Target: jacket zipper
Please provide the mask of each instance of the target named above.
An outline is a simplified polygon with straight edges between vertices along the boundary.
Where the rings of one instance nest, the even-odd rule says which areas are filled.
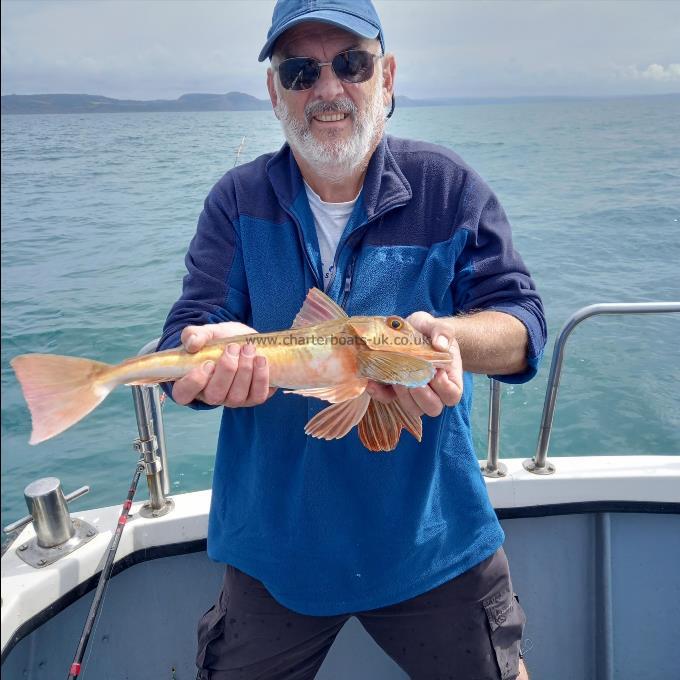
[[[339,261],[339,257],[343,249],[348,245],[356,240],[355,235],[359,232],[363,232],[369,223],[368,222],[356,229],[342,245],[336,249],[331,276],[326,287],[327,290],[330,290],[335,278],[337,271],[337,266]],[[348,285],[351,285],[351,278],[354,261],[357,257],[354,257],[350,266],[350,269],[346,277],[340,306],[343,306],[343,302],[346,298],[348,293]]]
[[[327,287],[330,289],[336,273],[339,256],[343,248],[360,240],[356,235],[362,235],[367,227],[378,219],[382,222],[384,215],[393,207],[389,207],[356,229],[348,238],[342,246],[336,250],[336,254],[334,260],[333,273]],[[350,262],[345,278],[343,289],[341,292],[340,306],[344,308],[347,303],[351,289],[354,268],[357,257],[357,253],[354,253]]]
[[[316,269],[310,257],[306,247],[303,230],[298,220],[294,214],[286,208],[282,206],[292,220],[296,227],[299,239],[304,256],[307,263],[313,276],[313,278],[317,288],[323,291],[323,286],[319,281]]]
[[[350,235],[341,248],[337,249],[334,257],[332,274],[326,287],[327,291],[330,289],[335,278],[340,254],[344,247],[357,240],[356,235],[364,232],[369,225],[379,219],[382,221],[385,214],[394,208],[399,207],[404,204],[398,204],[388,207],[379,213],[359,227]],[[313,275],[314,280],[317,286],[320,290],[324,290],[324,286],[319,280],[316,269],[311,259],[307,250],[301,225],[295,215],[288,209],[282,206],[296,226],[298,235],[305,259]],[[344,307],[348,299],[351,288],[354,266],[356,259],[356,253],[352,259],[345,280],[341,295],[340,306]]]

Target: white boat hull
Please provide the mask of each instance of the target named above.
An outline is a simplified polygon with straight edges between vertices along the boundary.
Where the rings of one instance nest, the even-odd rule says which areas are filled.
[[[680,664],[678,613],[680,609],[680,456],[626,456],[554,459],[559,472],[546,478],[526,473],[519,459],[504,460],[509,475],[488,481],[489,493],[507,534],[506,547],[514,584],[528,618],[523,645],[527,665],[535,680],[676,678]],[[195,629],[200,615],[212,604],[221,585],[223,567],[207,559],[205,544],[210,493],[205,491],[174,496],[175,510],[162,518],[148,519],[137,514],[142,502],[135,504],[118,551],[116,575],[109,584],[101,617],[93,634],[82,677],[103,680],[162,678],[179,680],[194,679]],[[32,569],[17,557],[14,549],[34,534],[29,526],[2,558],[2,622],[3,678],[61,678],[67,673],[88,609],[100,562],[120,512],[114,507],[77,513],[100,530],[99,536],[73,554],[44,569]],[[372,641],[354,618],[342,630],[317,677],[323,679],[378,680],[407,677]]]

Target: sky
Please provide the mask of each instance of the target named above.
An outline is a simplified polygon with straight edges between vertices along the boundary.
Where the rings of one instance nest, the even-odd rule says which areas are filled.
[[[602,95],[680,93],[680,0],[523,1],[375,0],[382,21],[388,50],[397,58],[396,93],[416,98],[441,97],[498,97],[544,95]],[[265,65],[256,61],[270,24],[274,0],[2,0],[2,94],[83,93],[135,99],[173,99],[185,93],[240,91],[265,99]]]

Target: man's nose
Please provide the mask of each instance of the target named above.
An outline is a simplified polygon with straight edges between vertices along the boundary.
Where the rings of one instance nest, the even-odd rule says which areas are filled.
[[[323,65],[318,79],[314,86],[315,94],[322,100],[332,100],[344,92],[342,83],[333,70],[331,65]]]

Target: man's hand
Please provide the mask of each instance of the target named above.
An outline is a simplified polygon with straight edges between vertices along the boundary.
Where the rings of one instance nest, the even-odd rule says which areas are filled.
[[[367,389],[372,398],[387,404],[397,398],[406,410],[416,416],[426,415],[434,417],[439,415],[445,406],[455,406],[460,401],[463,391],[463,372],[460,351],[451,326],[445,319],[438,319],[425,312],[416,312],[408,317],[407,321],[417,330],[432,339],[433,347],[439,351],[448,351],[451,355],[452,361],[447,367],[437,369],[434,377],[427,386],[416,388],[408,388],[398,385],[390,386],[370,381]]]
[[[275,392],[275,388],[269,388],[269,368],[265,357],[256,355],[255,345],[246,344],[242,347],[234,343],[228,344],[218,362],[207,361],[192,370],[174,384],[172,393],[175,401],[181,404],[187,404],[196,399],[200,400],[210,405],[222,405],[228,407],[254,406],[263,403]],[[257,332],[252,328],[237,322],[225,322],[200,326],[188,326],[182,331],[181,340],[186,351],[190,353],[198,352],[207,342]]]

